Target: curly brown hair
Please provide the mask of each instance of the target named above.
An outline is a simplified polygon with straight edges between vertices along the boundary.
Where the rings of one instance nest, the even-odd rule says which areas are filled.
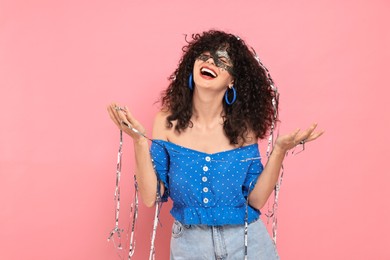
[[[193,34],[191,40],[186,42],[189,44],[183,47],[183,55],[179,63],[178,68],[173,72],[169,78],[171,82],[166,90],[162,94],[161,101],[163,110],[169,111],[170,115],[167,118],[167,127],[172,129],[173,125],[172,121],[177,121],[174,129],[180,133],[188,127],[192,127],[191,119],[193,111],[193,107],[192,98],[193,92],[188,85],[189,74],[192,73],[195,60],[201,54],[206,51],[214,52],[221,48],[225,48],[233,63],[233,67],[234,87],[237,93],[237,100],[231,105],[227,105],[224,100],[220,100],[223,104],[223,129],[231,144],[241,144],[247,140],[247,136],[249,132],[253,132],[257,138],[261,139],[265,137],[270,129],[274,120],[276,120],[278,107],[277,101],[273,106],[272,100],[278,100],[276,91],[273,87],[273,82],[267,70],[256,58],[255,54],[250,50],[243,40],[234,35],[220,31],[212,30],[197,34]],[[232,100],[231,95],[228,100]]]

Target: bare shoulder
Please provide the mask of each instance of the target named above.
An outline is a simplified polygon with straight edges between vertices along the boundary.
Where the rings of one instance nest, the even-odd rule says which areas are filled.
[[[169,140],[168,139],[168,133],[170,130],[171,129],[167,128],[167,123],[166,119],[169,115],[171,113],[164,111],[161,111],[157,112],[154,119],[153,128],[153,134],[152,132],[153,139]]]

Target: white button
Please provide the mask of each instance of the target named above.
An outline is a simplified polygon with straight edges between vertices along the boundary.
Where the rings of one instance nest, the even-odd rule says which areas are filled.
[[[202,181],[205,182],[207,181],[207,177],[203,176],[205,177],[202,177]]]
[[[203,169],[203,171],[206,171],[204,172],[208,171],[208,167],[206,166],[204,166]]]
[[[210,201],[206,198],[204,198],[203,201],[204,203],[208,203]]]
[[[208,188],[206,187],[204,187],[203,190],[203,192],[208,192]]]
[[[207,162],[210,162],[211,158],[208,156],[206,156],[205,159]]]

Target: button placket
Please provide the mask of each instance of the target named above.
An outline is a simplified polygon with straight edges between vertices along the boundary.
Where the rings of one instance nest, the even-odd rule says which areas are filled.
[[[203,188],[202,189],[202,194],[203,200],[202,200],[204,204],[205,205],[209,204],[210,200],[210,195],[208,185],[209,187],[208,182],[209,180],[207,176],[208,176],[209,166],[210,166],[209,164],[211,160],[211,156],[207,156],[204,158],[205,162],[204,166],[202,168],[203,172],[202,183]]]

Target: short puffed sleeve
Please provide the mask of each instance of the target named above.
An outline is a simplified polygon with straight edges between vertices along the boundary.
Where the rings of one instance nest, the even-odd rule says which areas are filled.
[[[161,181],[164,185],[165,189],[164,193],[161,198],[163,202],[166,202],[169,196],[169,179],[168,175],[169,169],[169,155],[163,143],[158,140],[153,140],[150,151],[151,156],[156,175],[159,182]]]
[[[262,172],[263,170],[263,166],[261,162],[260,158],[255,158],[257,159],[253,159],[248,170],[242,189],[244,197],[247,198],[247,197],[251,191],[252,191],[256,184],[259,176]]]

